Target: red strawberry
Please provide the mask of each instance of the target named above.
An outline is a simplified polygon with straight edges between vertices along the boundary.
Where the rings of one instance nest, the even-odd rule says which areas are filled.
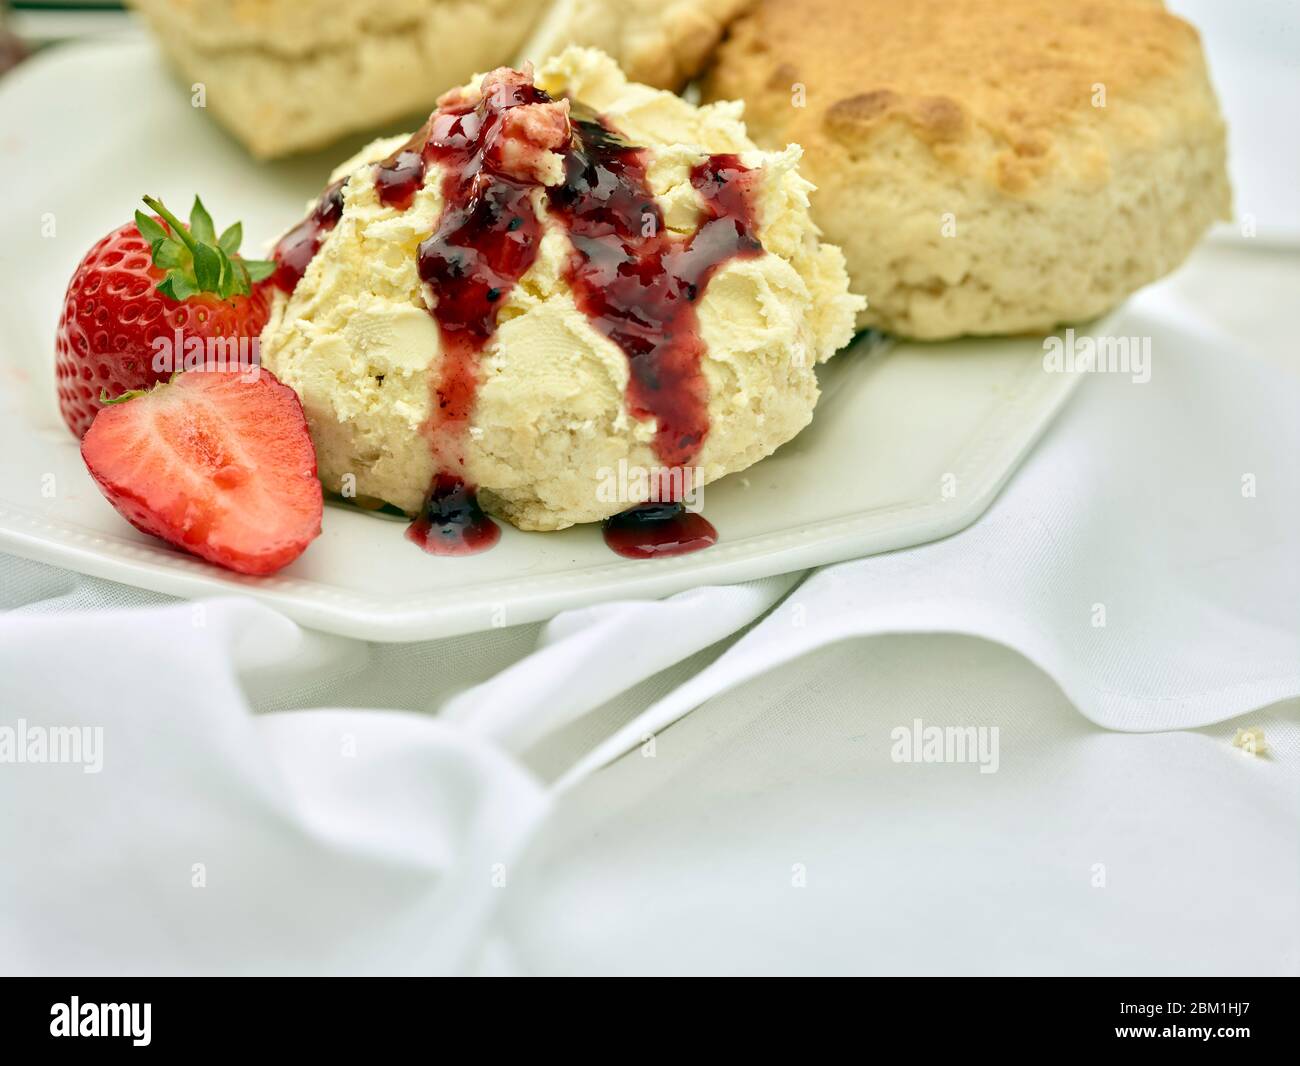
[[[261,282],[275,264],[244,260],[238,254],[243,229],[238,222],[216,237],[210,216],[196,197],[188,229],[158,201],[146,196],[145,201],[164,222],[136,211],[136,218],[99,241],[80,263],[68,288],[56,338],[56,371],[60,410],[74,435],[83,436],[101,405],[100,396],[147,388],[183,367],[184,351],[176,352],[176,338],[257,338],[266,322],[270,304]]]
[[[215,563],[246,574],[269,574],[292,562],[320,532],[322,496],[312,444],[298,395],[262,368],[252,376],[237,372],[189,371],[144,393],[132,393],[110,402],[95,418],[81,445],[82,458],[107,499],[135,527]]]

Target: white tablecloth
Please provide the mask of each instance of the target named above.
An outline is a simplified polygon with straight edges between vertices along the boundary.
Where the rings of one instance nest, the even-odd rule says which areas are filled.
[[[0,970],[28,972],[463,972],[1300,973],[1300,378],[1292,322],[1300,258],[1270,241],[1227,238],[1203,247],[1180,273],[1130,302],[1116,331],[1152,339],[1152,381],[1092,376],[983,519],[952,539],[801,575],[569,613],[549,623],[418,645],[376,646],[309,632],[249,600],[183,602],[0,556],[0,729],[97,728],[99,765],[4,762],[0,776]],[[900,737],[935,725],[996,729],[996,762],[899,762]],[[1240,727],[1262,727],[1269,750],[1253,756],[1230,743]],[[1286,208],[1256,213],[1283,235]]]

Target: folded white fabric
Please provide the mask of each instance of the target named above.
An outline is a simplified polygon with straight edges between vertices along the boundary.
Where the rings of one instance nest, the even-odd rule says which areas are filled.
[[[516,751],[525,751],[547,734],[563,728],[614,697],[695,652],[737,632],[775,605],[797,582],[800,575],[794,574],[732,586],[699,588],[661,601],[611,603],[567,612],[548,623],[541,633],[538,652],[509,668],[482,685],[456,696],[441,708],[440,716]]]
[[[520,848],[550,804],[538,782],[495,749],[428,717],[387,712],[326,710],[253,716],[245,704],[240,681],[296,662],[309,669],[322,658],[316,638],[261,605],[219,600],[157,609],[35,617],[12,613],[0,621],[0,676],[4,677],[4,712],[0,719],[0,852],[0,971],[31,973],[452,973],[465,967],[506,887]]]

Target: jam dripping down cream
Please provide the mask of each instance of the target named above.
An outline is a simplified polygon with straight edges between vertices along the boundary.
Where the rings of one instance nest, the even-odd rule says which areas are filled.
[[[431,162],[441,166],[444,205],[438,226],[417,248],[418,273],[437,297],[431,312],[440,329],[444,356],[428,430],[439,473],[408,536],[437,554],[467,554],[492,546],[500,532],[479,507],[464,472],[464,443],[475,403],[480,357],[495,333],[498,311],[535,260],[543,232],[533,193],[543,189],[547,213],[564,227],[573,246],[564,272],[578,306],[594,327],[622,350],[629,361],[628,408],[635,418],[656,420],[654,450],[666,468],[683,468],[697,456],[709,433],[708,388],[701,366],[706,347],[699,334],[696,307],[715,271],[731,260],[762,255],[755,206],[757,176],[732,155],[711,155],[692,169],[691,180],[700,202],[701,222],[687,238],[668,232],[647,180],[647,150],[629,144],[601,117],[567,100],[556,100],[534,85],[528,73],[501,69],[486,76],[478,90],[452,92],[409,141],[375,168],[375,186],[382,202],[402,210],[410,206]],[[618,553],[641,559],[696,550],[716,542],[716,531],[701,517],[670,501],[637,506],[605,522],[605,540]],[[329,187],[310,216],[282,240],[276,251],[276,282],[290,292],[341,212],[340,184]]]

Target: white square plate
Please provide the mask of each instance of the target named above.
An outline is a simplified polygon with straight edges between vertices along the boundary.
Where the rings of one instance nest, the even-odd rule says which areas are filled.
[[[126,39],[57,48],[26,63],[0,83],[0,148],[7,192],[0,241],[0,550],[182,597],[238,592],[263,600],[306,625],[368,640],[397,641],[430,638],[541,619],[569,607],[613,599],[661,596],[703,584],[741,581],[906,546],[952,534],[978,517],[1075,386],[1077,375],[1044,372],[1041,340],[1001,339],[897,347],[870,353],[862,343],[840,354],[821,373],[823,394],[813,426],[770,458],[705,489],[706,513],[721,535],[719,544],[704,552],[664,560],[628,561],[611,554],[594,525],[553,533],[523,533],[507,526],[496,549],[467,559],[429,557],[403,538],[403,524],[340,506],[327,506],[321,536],[297,562],[273,578],[245,578],[220,570],[136,532],[101,498],[58,414],[52,377],[53,337],[64,291],[76,263],[94,241],[129,218],[145,192],[185,205],[198,191],[221,223],[242,219],[250,250],[294,221],[348,147],[276,164],[256,164],[170,79],[149,42]]]

